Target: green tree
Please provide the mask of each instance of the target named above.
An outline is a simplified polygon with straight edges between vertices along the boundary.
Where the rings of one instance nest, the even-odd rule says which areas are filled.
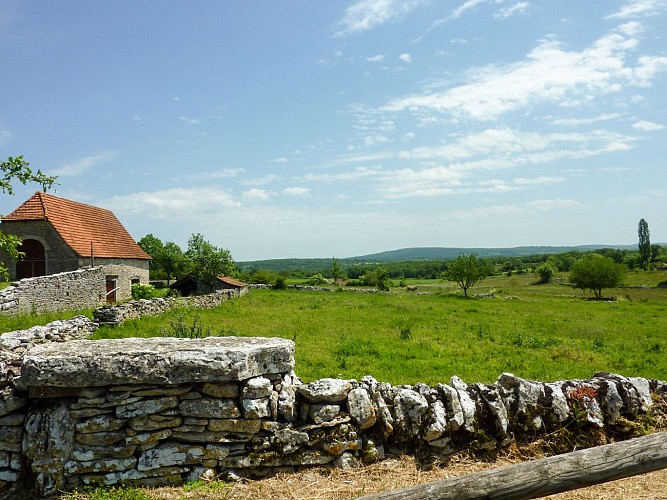
[[[340,279],[344,279],[345,277],[340,264],[339,260],[334,257],[333,259],[332,257],[332,262],[330,272],[332,279],[336,282]]]
[[[602,290],[606,288],[612,288],[618,286],[621,282],[625,273],[625,266],[617,263],[610,257],[605,257],[595,253],[591,253],[576,262],[572,267],[570,275],[570,280],[574,287],[585,291],[590,290],[594,292],[596,299],[602,298]]]
[[[464,296],[467,297],[467,292],[469,288],[488,276],[490,271],[488,267],[473,254],[468,256],[461,254],[457,258],[447,263],[447,270],[442,274],[445,280],[456,282],[464,291]]]
[[[0,170],[3,174],[0,178],[0,190],[3,194],[14,195],[13,181],[17,181],[24,185],[31,183],[35,183],[41,186],[43,191],[46,191],[55,184],[57,177],[53,177],[47,176],[40,170],[33,172],[28,162],[24,160],[23,156],[14,157],[10,157],[5,161],[0,162]],[[0,231],[0,250],[4,251],[14,262],[21,257],[21,252],[18,250],[21,244],[21,239],[14,235],[6,234]],[[5,262],[0,262],[0,275],[6,280],[9,276],[8,269]]]
[[[191,236],[188,241],[188,248],[185,255],[188,260],[188,270],[199,282],[213,289],[216,277],[222,275],[234,276],[236,273],[236,267],[229,250],[219,248],[207,241],[201,233],[191,234]]]
[[[179,277],[185,273],[187,266],[187,259],[181,248],[175,243],[167,240],[159,256],[159,262],[168,282],[174,277]]]
[[[389,291],[390,282],[389,275],[388,271],[383,267],[378,267],[376,271],[376,285],[378,290],[383,291]]]
[[[150,277],[153,279],[159,279],[163,277],[161,271],[162,271],[159,258],[164,249],[164,245],[162,241],[151,233],[149,233],[138,241],[138,245],[151,257],[149,268]]]
[[[648,223],[642,218],[639,222],[638,227],[638,239],[639,237],[638,246],[640,255],[640,259],[641,265],[645,271],[648,269],[651,261],[651,253],[650,232],[648,227]]]
[[[552,280],[556,270],[554,266],[551,262],[546,262],[538,266],[535,272],[539,277],[539,284],[548,284]]]

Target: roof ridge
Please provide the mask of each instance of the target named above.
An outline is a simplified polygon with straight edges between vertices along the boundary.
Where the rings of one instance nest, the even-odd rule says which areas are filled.
[[[43,212],[46,220],[49,220],[48,212],[46,203],[45,202],[44,198],[42,195],[47,193],[45,193],[38,191],[36,194],[38,195],[39,201],[42,207]]]

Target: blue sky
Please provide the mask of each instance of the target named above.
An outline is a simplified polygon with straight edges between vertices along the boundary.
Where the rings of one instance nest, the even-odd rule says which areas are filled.
[[[199,232],[215,245],[229,249],[236,260],[301,257],[344,257],[415,246],[478,247],[636,243],[639,218],[647,219],[653,242],[667,241],[667,96],[667,0],[450,0],[400,0],[245,2],[149,0],[72,0],[62,1],[0,0],[0,155],[4,157],[22,155],[34,166],[59,177],[58,196],[111,209],[137,240],[149,233],[185,247],[189,235]],[[9,213],[36,189],[32,186],[0,199],[0,213]]]

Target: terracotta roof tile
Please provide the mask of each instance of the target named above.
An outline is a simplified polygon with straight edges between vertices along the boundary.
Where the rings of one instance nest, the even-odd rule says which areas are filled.
[[[221,275],[216,277],[220,282],[226,283],[233,286],[242,287],[248,286],[248,284],[235,279],[224,275]]]
[[[41,192],[37,192],[2,221],[35,220],[48,220],[69,246],[81,257],[90,257],[92,242],[94,257],[119,258],[150,259],[150,256],[143,251],[111,211],[85,204],[64,199]]]

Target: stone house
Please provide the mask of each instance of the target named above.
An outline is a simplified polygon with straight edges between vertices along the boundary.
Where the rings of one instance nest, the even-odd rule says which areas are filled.
[[[64,199],[42,192],[37,192],[1,221],[0,228],[4,233],[18,235],[23,240],[19,250],[26,254],[24,258],[15,263],[4,252],[0,251],[0,258],[8,266],[11,280],[56,274],[96,266],[102,267],[106,282],[106,302],[114,302],[131,298],[131,284],[149,284],[149,255],[143,251],[111,211],[85,204]]]

